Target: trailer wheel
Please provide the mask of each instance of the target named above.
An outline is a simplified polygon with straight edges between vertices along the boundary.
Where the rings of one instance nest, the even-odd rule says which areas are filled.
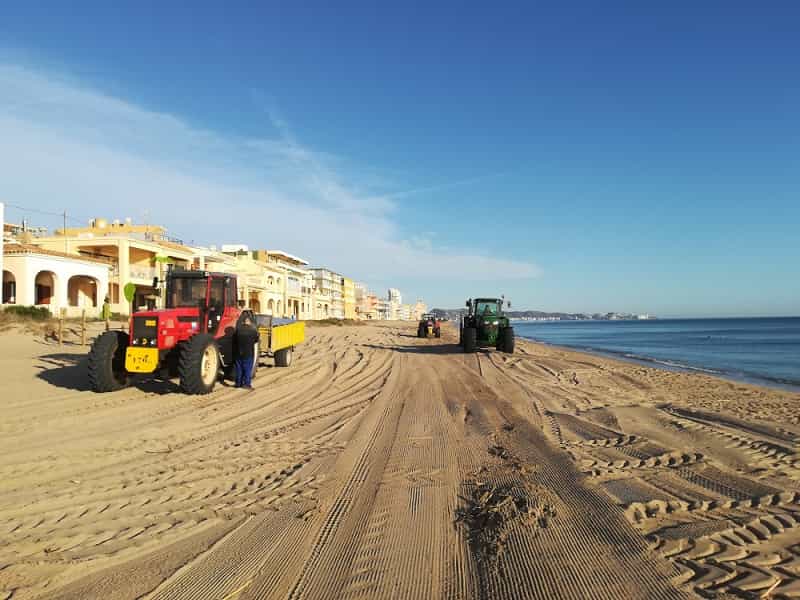
[[[473,327],[465,327],[462,332],[463,343],[464,353],[472,353],[476,352],[477,348],[477,329]]]
[[[215,340],[210,334],[197,334],[188,340],[182,348],[179,363],[180,388],[187,394],[207,394],[212,391],[218,377],[219,367],[219,350]]]
[[[292,360],[292,348],[284,348],[286,349],[279,350],[275,352],[275,362],[276,366],[281,367],[290,367]]]
[[[121,331],[108,331],[98,336],[93,344],[88,356],[88,377],[92,390],[96,392],[108,392],[121,389],[128,385],[128,374],[125,368],[125,356],[129,341],[128,334]]]

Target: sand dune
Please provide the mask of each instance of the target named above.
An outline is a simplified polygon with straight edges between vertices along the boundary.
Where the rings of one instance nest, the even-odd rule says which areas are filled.
[[[701,376],[667,372],[520,341],[514,356],[489,351],[467,356],[460,352],[453,329],[439,339],[417,340],[414,325],[379,324],[354,327],[312,327],[290,369],[277,369],[265,360],[252,393],[221,385],[209,397],[178,394],[174,382],[144,381],[117,393],[95,394],[87,390],[84,347],[49,343],[11,332],[0,335],[3,416],[0,429],[0,598],[219,599],[282,598],[643,598],[800,596],[800,395]]]

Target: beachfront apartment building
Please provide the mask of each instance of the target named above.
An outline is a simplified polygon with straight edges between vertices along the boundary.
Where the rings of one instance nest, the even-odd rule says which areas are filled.
[[[428,312],[426,304],[419,298],[413,307],[412,312],[412,320],[420,320],[422,317],[422,315]]]
[[[388,320],[392,319],[392,315],[391,304],[388,299],[384,298],[377,298],[375,307],[376,311],[376,318],[379,320]]]
[[[330,294],[330,290],[324,290],[315,286],[313,293],[313,319],[320,320],[331,318],[331,311],[332,299]]]
[[[387,299],[389,306],[389,315],[387,318],[392,320],[396,320],[400,319],[399,310],[402,303],[402,296],[399,290],[395,288],[389,288],[387,294]]]
[[[330,318],[341,319],[345,318],[343,284],[343,276],[329,269],[321,267],[311,268],[313,276],[314,286],[319,296],[329,298],[329,307],[326,318]]]
[[[370,320],[376,318],[374,303],[377,299],[375,295],[370,293],[366,285],[362,283],[354,283],[354,293],[356,305],[355,310],[357,319],[364,320]]]
[[[285,273],[283,280],[284,301],[282,307],[282,313],[276,310],[275,315],[304,320],[313,319],[313,289],[311,273],[308,268],[309,263],[305,260],[281,250],[259,250],[254,253],[254,257],[258,260],[266,259],[267,264],[282,269]]]
[[[346,319],[356,319],[357,316],[356,309],[355,285],[352,279],[343,276],[342,281],[343,307],[344,317]]]
[[[233,268],[238,278],[238,286],[239,304],[257,313],[261,313],[283,317],[286,305],[286,270],[275,263],[267,262],[268,257],[264,251],[258,251],[250,252],[246,245],[222,245],[223,253],[233,257],[235,261]]]
[[[341,274],[336,273],[332,273],[333,277],[331,291],[332,298],[331,302],[332,308],[332,314],[334,318],[340,319],[344,319],[344,301],[343,278]]]
[[[411,320],[412,312],[412,307],[408,304],[400,304],[396,310],[396,319],[406,321]]]
[[[110,263],[104,260],[77,256],[50,250],[14,239],[6,239],[2,244],[2,304],[45,307],[55,315],[64,314],[69,317],[77,317],[83,314],[90,318],[100,318],[103,301],[108,291],[112,267]]]
[[[130,220],[110,222],[102,218],[95,218],[85,227],[58,229],[53,234],[28,238],[27,242],[49,251],[62,253],[66,255],[98,260],[109,263],[111,270],[108,286],[98,296],[97,302],[101,305],[107,294],[113,312],[129,314],[132,305],[134,310],[156,306],[158,299],[153,283],[155,277],[163,278],[168,264],[183,268],[190,268],[195,258],[195,250],[167,236],[165,227],[155,225],[133,225]],[[123,289],[128,282],[135,286],[134,300],[130,305],[123,295]]]

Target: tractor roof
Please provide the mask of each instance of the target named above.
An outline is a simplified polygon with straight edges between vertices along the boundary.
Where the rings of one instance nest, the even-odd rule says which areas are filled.
[[[477,302],[500,302],[503,300],[500,298],[475,298],[474,301]]]

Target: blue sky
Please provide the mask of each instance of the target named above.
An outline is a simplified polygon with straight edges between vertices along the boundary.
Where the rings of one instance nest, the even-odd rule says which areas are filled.
[[[208,243],[244,242],[253,247],[279,247],[381,288],[393,285],[436,306],[460,306],[467,296],[505,293],[518,308],[577,311],[647,311],[666,316],[800,315],[800,35],[800,8],[794,3],[609,3],[507,3],[466,7],[464,3],[303,3],[304,7],[262,3],[79,3],[28,2],[0,7],[0,198],[9,203],[74,214],[81,222],[94,215],[162,221],[178,238]],[[35,221],[57,225],[49,216],[27,214]],[[21,219],[22,212],[9,207],[8,219]]]

